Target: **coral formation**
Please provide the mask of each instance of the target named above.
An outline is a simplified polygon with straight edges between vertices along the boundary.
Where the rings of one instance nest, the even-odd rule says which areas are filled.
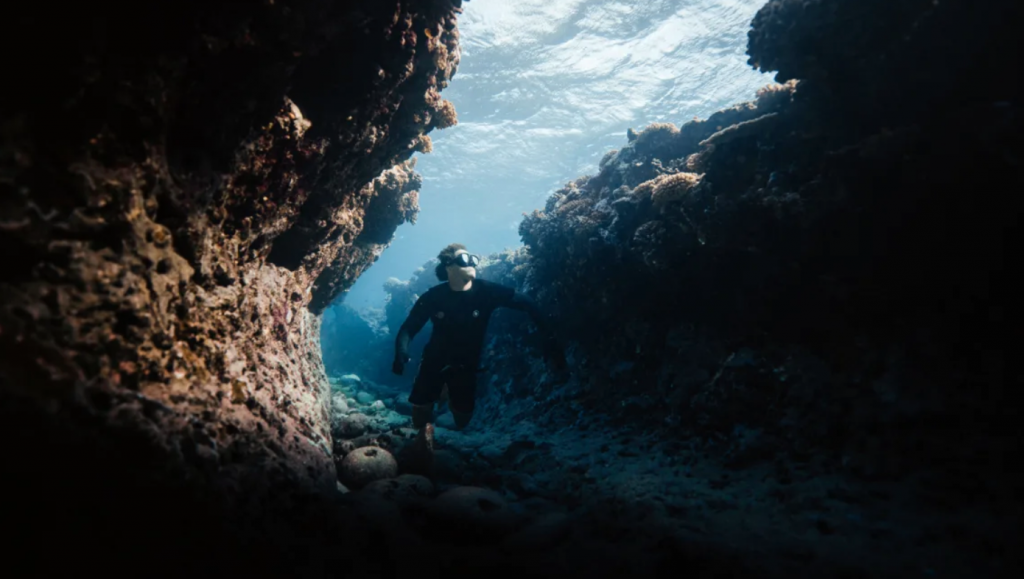
[[[1000,195],[1022,179],[1015,166],[1022,155],[1019,72],[1002,46],[1020,45],[1007,22],[1018,21],[1020,8],[949,2],[824,2],[780,0],[767,3],[750,30],[752,62],[779,71],[779,81],[758,91],[753,100],[677,127],[660,123],[627,134],[622,147],[603,156],[594,175],[568,182],[520,224],[525,247],[488,257],[479,275],[525,292],[556,317],[561,336],[568,344],[572,378],[560,383],[540,363],[521,318],[496,314],[484,362],[488,372],[474,415],[487,433],[444,438],[462,458],[441,470],[456,484],[500,489],[510,508],[540,499],[556,502],[587,521],[567,523],[551,512],[501,538],[502,549],[551,540],[565,562],[574,542],[614,559],[595,545],[621,545],[631,531],[696,540],[728,537],[728,550],[709,542],[708,560],[741,576],[905,576],[910,573],[1013,575],[1021,566],[1009,539],[1021,533],[1013,491],[1022,483],[1007,462],[1016,445],[1015,412],[1008,386],[1017,372],[997,361],[1022,313],[1012,299],[1023,288],[1003,267],[1021,214],[1020,200]],[[390,282],[389,325],[400,323],[427,276],[421,272],[407,282]],[[744,556],[735,544],[757,545],[757,553]],[[758,566],[738,573],[721,561]],[[635,560],[667,559],[653,549]]]
[[[427,154],[432,152],[433,148],[432,142],[429,136],[424,135],[417,141],[415,147],[414,147],[416,151],[422,153]]]
[[[415,219],[419,179],[406,161],[438,121],[454,123],[454,109],[438,97],[458,63],[456,18],[461,1],[329,2],[184,3],[160,1],[132,7],[105,1],[61,7],[21,5],[9,15],[13,30],[0,41],[8,54],[20,54],[46,37],[46,47],[10,65],[11,78],[38,78],[3,97],[0,152],[1,240],[5,246],[0,283],[0,421],[8,434],[32,441],[14,456],[22,473],[5,481],[61,516],[89,521],[99,511],[114,533],[106,539],[141,559],[158,545],[222,544],[221,558],[236,557],[232,541],[249,532],[269,546],[259,556],[287,551],[294,532],[271,513],[336,494],[329,417],[331,398],[319,351],[319,313],[378,257],[399,224]],[[70,525],[63,539],[37,523],[53,519],[45,509],[20,523],[22,539],[88,546]],[[203,557],[176,556],[178,576],[195,571]],[[415,31],[435,30],[429,52]],[[144,516],[166,522],[159,528],[141,521]],[[336,517],[326,505],[321,518]]]
[[[651,188],[650,196],[654,208],[663,211],[671,204],[681,200],[700,182],[700,176],[693,173],[682,172],[672,174],[662,175],[655,179],[639,185],[638,189],[646,185]]]
[[[473,421],[490,430],[449,433],[441,416],[430,484],[397,475],[414,436],[382,346],[433,279],[431,261],[408,281],[388,281],[388,306],[369,320],[332,303],[382,252],[399,224],[415,220],[420,182],[409,157],[432,147],[425,132],[457,123],[454,106],[439,95],[459,65],[457,1],[192,3],[159,1],[136,6],[110,2],[73,4],[55,19],[39,4],[16,4],[3,53],[39,57],[11,59],[8,77],[39,79],[4,93],[0,131],[0,239],[5,247],[0,291],[0,421],[9,444],[11,494],[34,508],[7,513],[16,557],[42,545],[89,556],[116,551],[121,559],[111,574],[298,576],[449,576],[460,566],[476,575],[512,571],[535,576],[659,576],[690,567],[728,576],[1012,576],[1020,561],[1011,539],[1019,534],[1019,406],[1012,395],[1020,371],[1004,360],[1008,338],[1020,333],[1022,288],[1006,249],[1020,245],[1020,201],[1000,194],[1024,188],[1018,2],[770,0],[749,30],[751,64],[784,82],[760,90],[754,100],[681,125],[651,124],[601,159],[597,174],[566,184],[520,224],[525,247],[487,257],[480,276],[517,288],[557,317],[573,373],[567,380],[546,371],[524,316],[498,314],[484,352],[488,374]],[[320,318],[359,326],[348,333],[324,332],[339,355],[379,372],[327,380],[319,353]],[[36,575],[57,575],[61,558],[32,557]],[[357,338],[368,350],[338,344]]]
[[[953,521],[945,509],[964,504],[988,514],[1012,511],[1009,491],[1020,479],[1005,474],[1014,439],[1007,371],[994,360],[1021,311],[1006,298],[1022,289],[1001,267],[1010,239],[1019,238],[1020,201],[998,194],[1021,179],[1015,163],[1022,156],[1019,71],[999,45],[1018,45],[1007,26],[1021,10],[1004,3],[990,10],[961,3],[805,2],[769,1],[751,29],[751,59],[787,81],[760,89],[753,100],[678,127],[659,123],[628,134],[623,147],[602,157],[596,175],[569,182],[522,222],[523,249],[490,257],[480,275],[526,292],[558,317],[575,375],[567,384],[553,383],[526,343],[517,318],[497,315],[486,361],[490,377],[476,414],[490,428],[516,429],[524,419],[549,426],[550,441],[574,432],[582,439],[604,440],[609,430],[620,428],[666,445],[664,462],[683,455],[682,467],[657,466],[656,478],[668,478],[671,469],[722,469],[712,489],[746,485],[800,513],[799,503],[836,500],[829,516],[818,502],[812,531],[824,535],[861,533],[866,542],[899,540],[908,548],[937,521]],[[935,534],[944,566],[964,572],[981,565],[994,574],[1016,562],[1006,549],[1007,521],[993,514],[968,525],[999,553],[998,563],[954,532]],[[920,498],[899,506],[900,538],[839,523],[848,504],[864,504],[897,488]],[[645,453],[627,449],[614,458],[595,444],[591,492],[605,485],[599,465]],[[519,470],[502,474],[502,484],[530,496],[540,493]],[[970,34],[971,57],[959,53],[947,37],[954,30]],[[655,482],[623,473],[623,488],[639,493]],[[808,498],[823,480],[842,488],[825,497]],[[713,510],[734,509],[725,490]],[[864,574],[899,573],[880,564]],[[567,503],[575,496],[562,489],[551,495]]]
[[[435,118],[434,127],[442,129],[457,125],[457,116],[454,105],[449,101],[443,99],[435,111]]]
[[[968,58],[950,54],[940,32],[961,15],[974,26],[993,18],[983,10],[947,3],[810,2],[771,1],[755,19],[750,48],[753,62],[789,81],[759,90],[755,100],[680,127],[653,124],[601,162],[598,175],[575,181],[550,197],[547,210],[526,216],[520,229],[528,254],[525,273],[505,279],[533,291],[543,307],[558,311],[566,334],[575,344],[579,383],[574,390],[533,388],[531,395],[568,405],[553,422],[597,412],[692,441],[735,468],[768,459],[792,460],[819,476],[839,474],[853,480],[911,481],[916,477],[1002,480],[998,465],[1009,439],[1003,376],[980,371],[1006,329],[1003,319],[980,314],[969,304],[986,302],[1007,313],[1000,296],[1016,285],[995,270],[1020,203],[979,204],[964,198],[964,191],[1001,191],[1000,181],[1021,181],[1008,159],[1020,158],[1019,115],[995,112],[1017,108],[1016,72],[980,79]],[[971,78],[974,95],[944,84],[951,75],[936,71],[932,50],[949,58],[940,61]],[[493,351],[517,360],[517,339],[498,340]],[[891,51],[903,22],[919,28]],[[969,501],[973,498],[945,486],[945,502]],[[974,37],[978,45],[997,53],[994,39]],[[508,401],[521,379],[515,378],[499,399]],[[580,223],[600,224],[581,237]],[[954,475],[938,464],[964,465]],[[952,166],[972,167],[967,173],[951,175]]]

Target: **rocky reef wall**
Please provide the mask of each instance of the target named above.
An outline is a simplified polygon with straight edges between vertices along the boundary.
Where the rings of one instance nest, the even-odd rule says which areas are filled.
[[[699,437],[736,462],[789,455],[816,468],[878,478],[901,478],[924,470],[934,474],[928,494],[955,493],[977,499],[1001,472],[1017,440],[1008,385],[1020,374],[1001,361],[1010,336],[1019,336],[1020,308],[1009,298],[1022,288],[1006,267],[1009,247],[1020,240],[1020,200],[1007,193],[1021,188],[1021,71],[1008,59],[1020,42],[1006,24],[1020,15],[1011,2],[984,6],[958,2],[824,2],[770,1],[753,20],[749,48],[751,63],[785,82],[760,90],[756,100],[683,125],[652,124],[603,158],[597,173],[567,184],[521,224],[526,260],[510,281],[531,292],[561,319],[566,338],[573,343],[581,382],[573,391],[557,390],[567,420],[576,412],[602,412]]]
[[[177,507],[244,512],[253,517],[269,503],[285,504],[294,491],[334,491],[335,480],[328,415],[329,396],[319,349],[319,312],[381,254],[399,224],[416,219],[419,179],[408,160],[415,151],[430,151],[429,131],[456,123],[454,107],[439,96],[458,66],[458,1],[352,2],[267,0],[253,3],[217,2],[84,3],[72,6],[17,5],[7,17],[13,32],[1,40],[11,86],[3,93],[0,123],[0,241],[4,247],[0,277],[0,419],[6,439],[20,441],[10,458],[19,473],[8,480],[38,509],[24,525],[23,540],[42,540],[44,513],[78,514],[143,517],[133,500],[168,516],[165,532],[188,520]],[[125,527],[116,535],[130,542],[133,534]]]
[[[1015,577],[1023,566],[1013,537],[1020,536],[1019,403],[1013,389],[1022,379],[1010,356],[1020,341],[1021,309],[1014,298],[1024,289],[1010,264],[1021,237],[1021,120],[1018,5],[1001,3],[785,0],[766,3],[750,29],[750,64],[779,74],[754,100],[682,125],[656,124],[627,134],[621,149],[607,154],[594,173],[568,184],[521,224],[524,248],[486,257],[479,276],[517,288],[554,316],[570,362],[567,381],[546,371],[529,320],[519,312],[498,312],[491,322],[476,413],[465,433],[450,432],[451,417],[438,416],[442,480],[489,487],[526,504],[548,499],[578,518],[569,545],[590,530],[603,537],[574,559],[566,545],[547,558],[550,574],[643,575],[633,564],[658,566],[665,528],[686,545],[686,556],[665,563],[665,577],[684,569],[713,575],[702,541],[725,544],[721,559],[760,567],[749,576],[900,577],[923,575]],[[431,262],[405,282],[388,282],[389,300],[365,353],[347,352],[374,381],[386,381],[392,341],[378,330],[398,327],[416,297],[434,283]],[[391,389],[374,385],[388,411],[409,414]],[[372,397],[351,405],[351,395],[339,407],[367,411]],[[397,444],[395,433],[373,433],[379,445]],[[631,552],[631,540],[656,546]]]

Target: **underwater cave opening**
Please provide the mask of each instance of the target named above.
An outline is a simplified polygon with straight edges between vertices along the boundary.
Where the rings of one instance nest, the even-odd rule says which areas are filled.
[[[882,47],[894,28],[872,27],[872,10],[924,26],[903,65],[924,54],[963,5],[895,15],[846,4],[845,20],[815,11],[812,17],[773,1],[755,17],[750,46],[800,67],[799,82],[766,86],[747,104],[733,97],[679,127],[656,123],[663,110],[645,100],[648,130],[608,132],[607,119],[585,114],[586,153],[575,148],[572,129],[555,142],[530,141],[545,132],[516,119],[532,107],[555,115],[559,90],[580,108],[585,76],[545,88],[545,58],[573,69],[564,45],[500,67],[507,78],[529,78],[525,88],[495,92],[501,40],[474,41],[467,31],[495,24],[468,20],[463,29],[471,78],[448,89],[465,125],[435,139],[435,157],[419,165],[426,181],[419,224],[434,229],[400,229],[377,271],[369,270],[343,300],[328,308],[321,339],[333,390],[336,432],[348,445],[377,444],[401,457],[418,443],[408,396],[411,380],[390,373],[396,332],[417,299],[437,283],[423,249],[443,247],[460,230],[474,251],[487,247],[479,277],[513,287],[553,314],[567,350],[571,375],[560,379],[544,363],[529,321],[513,312],[499,313],[490,325],[473,422],[458,431],[445,403],[437,407],[432,488],[415,476],[347,495],[355,506],[380,493],[406,510],[452,508],[462,523],[494,535],[490,564],[526,544],[574,562],[551,575],[644,569],[656,573],[682,565],[737,575],[899,576],[910,572],[1008,575],[1021,564],[1006,548],[987,549],[1017,532],[1009,490],[1017,481],[999,466],[1017,442],[998,358],[1006,325],[981,304],[1006,303],[985,280],[998,270],[1020,206],[978,205],[962,195],[963,190],[1000,190],[1011,166],[974,145],[983,133],[1016,150],[1019,118],[947,124],[956,111],[983,105],[938,97],[914,111],[911,101],[939,81],[932,77],[900,98],[894,63],[857,71],[876,76],[845,96],[832,90],[850,84],[800,59],[815,48],[774,48],[791,19],[827,27],[846,22]],[[547,189],[548,198],[515,224],[518,248],[494,227],[476,231],[459,208],[508,211],[517,201],[495,210],[474,191],[482,180],[509,192]],[[500,496],[503,506],[493,515],[447,495],[469,487]],[[439,533],[440,511],[422,521],[405,518],[400,532]],[[896,102],[903,118],[859,93],[877,89]],[[960,178],[940,168],[956,165],[982,168]],[[522,184],[547,170],[557,190],[540,181]],[[520,145],[509,148],[505,128],[514,126]],[[981,92],[1006,91],[1009,84],[994,80]],[[748,76],[749,96],[767,80]],[[589,47],[583,25],[574,48]],[[383,301],[366,287],[372,283],[384,288]],[[647,566],[624,563],[632,557],[648,557]],[[588,560],[584,552],[619,553]],[[667,120],[691,117],[676,108]],[[549,122],[552,117],[537,113],[529,121]],[[461,109],[460,95],[477,97]],[[966,21],[990,20],[972,11]],[[506,164],[525,174],[515,181]]]
[[[1022,535],[1018,370],[1007,355],[1020,340],[1022,290],[1010,253],[1021,241],[1022,141],[1019,2],[704,0],[624,4],[614,0],[415,0],[397,3],[276,1],[257,3],[164,2],[124,10],[107,1],[54,12],[51,6],[18,4],[5,43],[19,77],[42,76],[5,96],[0,123],[0,241],[0,427],[8,444],[9,568],[44,576],[95,569],[112,576],[384,576],[518,572],[541,577],[679,576],[786,577],[1019,576],[1024,566],[1014,538]],[[463,429],[467,369],[435,368],[444,378],[431,428],[416,428],[424,413],[408,400],[428,340],[445,340],[441,319],[479,329],[493,305],[504,305],[488,320],[470,422]],[[393,372],[399,328],[438,280],[430,257],[454,240],[483,257],[472,299],[431,309],[401,377]]]

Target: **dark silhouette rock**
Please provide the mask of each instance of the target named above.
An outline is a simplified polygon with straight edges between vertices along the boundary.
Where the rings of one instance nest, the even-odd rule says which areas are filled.
[[[10,8],[2,45],[11,77],[38,79],[4,95],[0,109],[1,241],[5,248],[0,264],[0,422],[9,436],[28,436],[18,475],[5,480],[24,498],[38,496],[62,518],[89,519],[95,508],[119,534],[124,550],[142,559],[169,536],[173,544],[211,545],[220,542],[177,528],[240,529],[258,535],[261,513],[336,494],[329,417],[330,396],[319,352],[319,312],[381,254],[399,224],[415,219],[419,178],[408,161],[430,130],[456,122],[453,107],[439,97],[458,64],[457,0],[401,2],[270,1],[245,3],[157,1],[132,6],[106,1],[55,7],[25,4]],[[36,522],[55,518],[38,511],[22,528],[23,541],[56,541],[88,548],[72,525],[64,542]],[[170,508],[166,525],[158,529],[144,521],[162,519],[134,499],[144,489]],[[180,577],[203,557],[179,556]],[[68,453],[75,458],[59,465],[48,457]],[[283,540],[265,554],[287,549]]]

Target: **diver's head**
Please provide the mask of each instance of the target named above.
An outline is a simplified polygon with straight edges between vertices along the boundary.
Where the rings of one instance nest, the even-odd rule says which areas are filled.
[[[453,243],[447,246],[438,255],[439,263],[435,270],[435,274],[440,281],[448,281],[454,285],[461,285],[476,278],[476,267],[480,260],[479,256],[470,254],[462,244]]]

